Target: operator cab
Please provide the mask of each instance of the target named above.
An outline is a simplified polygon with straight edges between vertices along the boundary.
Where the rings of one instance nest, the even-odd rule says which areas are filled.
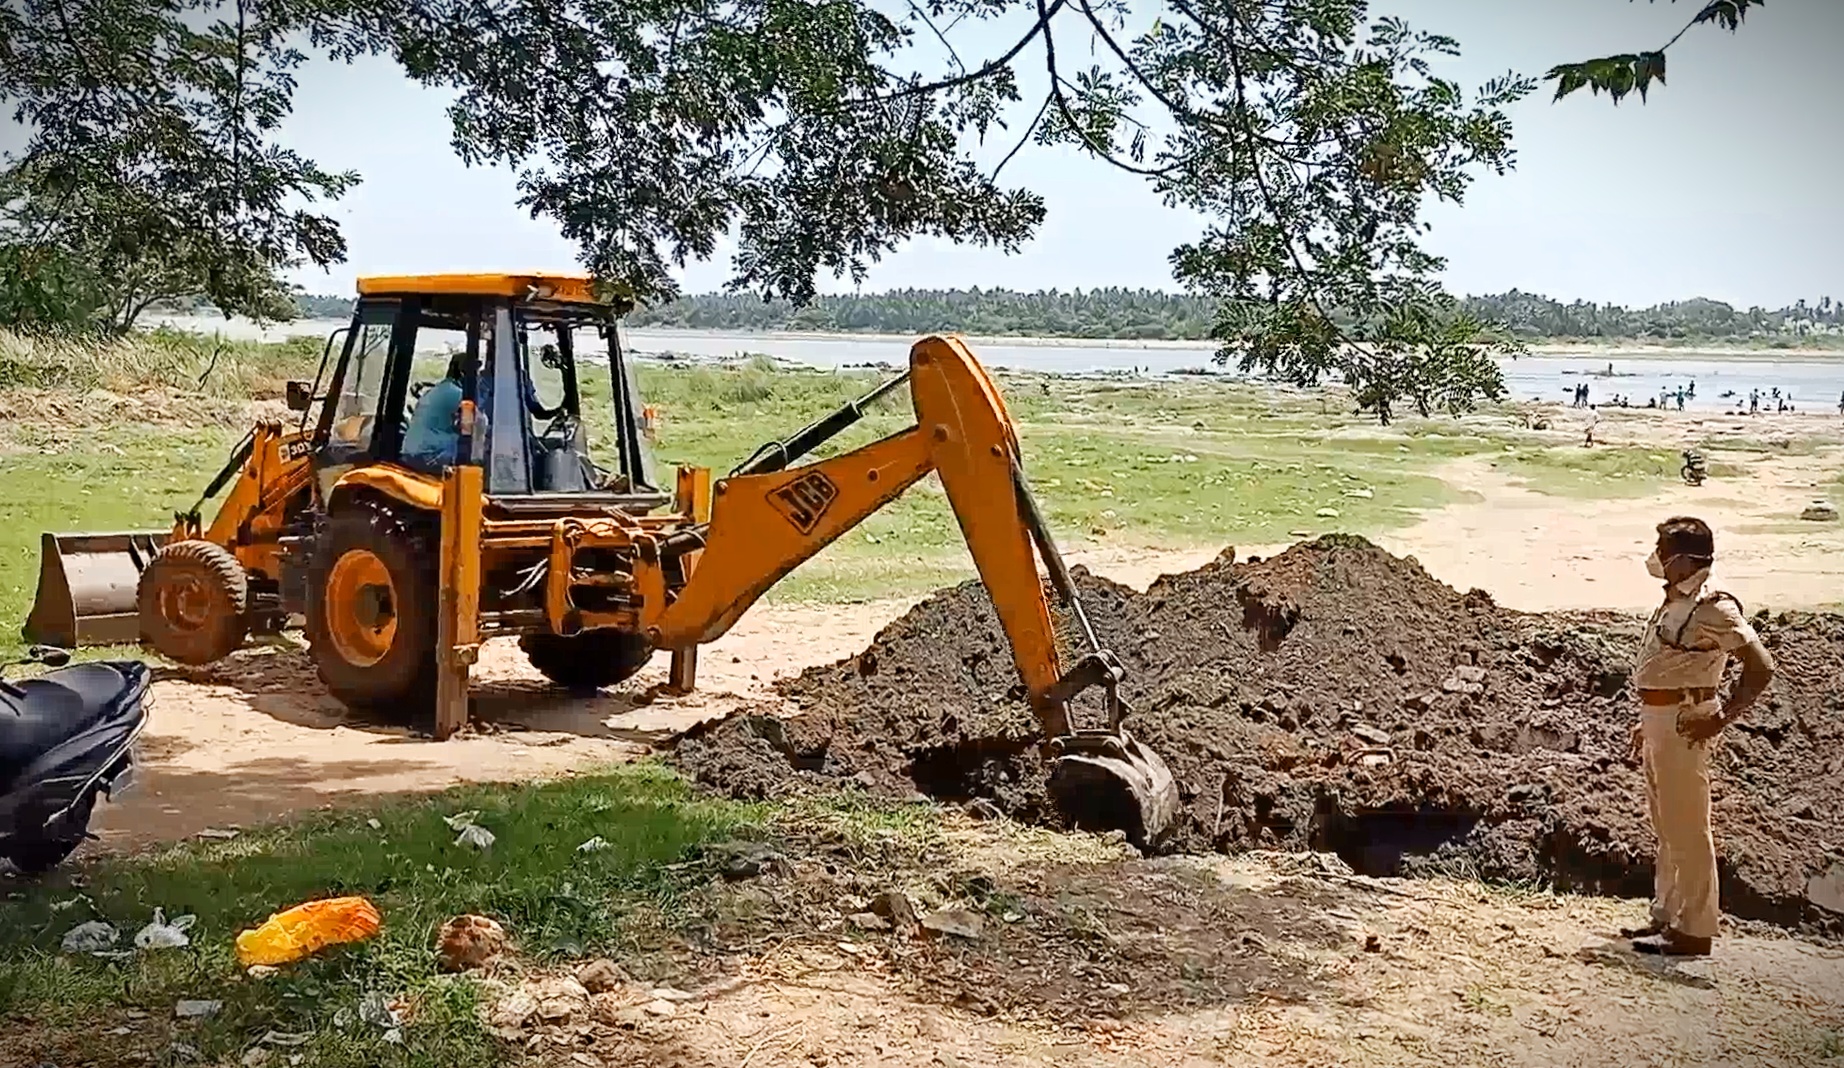
[[[313,389],[291,399],[306,428],[311,399],[326,393],[314,439],[321,492],[354,466],[384,464],[437,480],[446,466],[467,462],[483,467],[486,492],[493,503],[519,513],[541,513],[602,503],[641,513],[668,503],[671,497],[652,484],[639,421],[640,404],[619,335],[618,316],[628,305],[597,298],[586,274],[370,276],[359,280],[359,299],[339,357],[328,373],[326,356]],[[603,423],[594,413],[586,418],[579,365],[607,363],[612,421],[596,429],[615,440],[606,468],[591,455],[586,422]],[[459,414],[470,401],[476,414],[470,428]]]

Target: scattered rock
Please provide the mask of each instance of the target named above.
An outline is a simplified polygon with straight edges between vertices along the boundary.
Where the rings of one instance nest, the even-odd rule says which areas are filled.
[[[174,1016],[179,1019],[193,1019],[208,1018],[217,1014],[222,1009],[223,1001],[202,999],[182,999],[175,1004]]]
[[[1361,499],[1374,499],[1374,492],[1366,487],[1343,491],[1346,497]]]
[[[972,798],[963,805],[963,810],[975,818],[983,820],[1000,820],[1004,818],[1004,814],[993,802],[985,798]]]
[[[963,909],[945,909],[930,912],[920,917],[919,924],[924,931],[937,936],[950,936],[971,940],[978,939],[982,932],[983,921],[979,914]]]
[[[671,987],[660,987],[650,990],[649,995],[652,999],[678,1003],[682,1003],[697,1000],[698,995]]]
[[[782,854],[764,842],[738,841],[715,845],[707,848],[707,854],[715,860],[722,875],[728,880],[739,880],[753,878],[768,874],[785,873],[788,864]]]
[[[1815,500],[1803,509],[1800,515],[1801,520],[1816,521],[1835,521],[1840,517],[1837,508],[1828,501],[1822,500]]]
[[[912,934],[918,929],[918,921],[913,905],[907,895],[898,891],[884,891],[874,896],[869,905],[869,911],[887,921],[892,930],[900,934]]]
[[[1350,727],[1351,733],[1360,739],[1373,745],[1382,746],[1387,745],[1393,740],[1389,732],[1367,724],[1358,723]]]
[[[1458,666],[1440,685],[1445,692],[1474,694],[1483,693],[1486,673],[1483,668],[1470,665]]]
[[[575,973],[577,981],[591,994],[610,992],[621,988],[629,982],[629,977],[621,967],[611,960],[604,958],[590,961],[580,966]]]
[[[488,1015],[488,1021],[494,1027],[505,1030],[515,1030],[521,1028],[538,1014],[538,1003],[534,994],[525,990],[515,990],[493,1005]]]
[[[535,984],[532,991],[537,1003],[537,1015],[539,1019],[554,1023],[586,1012],[589,1006],[589,993],[582,984],[572,977],[567,976],[557,977],[544,978]]]
[[[436,942],[439,967],[445,972],[458,972],[491,967],[508,948],[510,941],[502,926],[490,917],[465,914],[448,920],[439,931]]]
[[[875,913],[869,911],[850,914],[844,918],[847,923],[861,930],[868,931],[891,931],[893,926],[890,920]]]
[[[1336,509],[1328,507],[1318,509],[1315,514],[1318,518],[1339,518],[1340,512]]]
[[[1380,936],[1375,933],[1368,933],[1365,939],[1364,950],[1368,953],[1375,953],[1380,952],[1382,945]]]
[[[673,1002],[662,999],[657,999],[646,1003],[643,1007],[645,1012],[656,1016],[665,1017],[673,1016],[677,1012],[677,1007]]]
[[[1807,883],[1807,894],[1813,904],[1837,914],[1844,915],[1844,863],[1833,863],[1826,872],[1811,877]]]

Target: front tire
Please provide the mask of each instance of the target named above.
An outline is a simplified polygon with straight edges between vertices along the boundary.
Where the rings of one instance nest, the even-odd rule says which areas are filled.
[[[373,499],[362,499],[330,516],[317,545],[309,578],[306,619],[310,654],[327,689],[351,709],[387,714],[399,721],[418,722],[432,709],[435,690],[439,549],[432,520],[413,508]]]
[[[203,540],[184,540],[164,546],[143,570],[136,590],[140,642],[178,663],[199,666],[219,660],[240,648],[249,632],[246,612],[249,600],[248,575],[235,556],[221,545]]]
[[[520,645],[533,667],[557,684],[578,692],[591,691],[626,681],[647,665],[653,651],[652,646],[639,634],[612,629],[593,629],[569,636],[550,634],[530,634],[520,638]]]

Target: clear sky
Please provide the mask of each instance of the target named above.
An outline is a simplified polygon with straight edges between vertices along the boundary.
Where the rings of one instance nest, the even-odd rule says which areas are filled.
[[[1698,296],[1777,307],[1801,298],[1844,293],[1844,0],[1772,0],[1732,36],[1713,27],[1697,27],[1670,52],[1670,84],[1642,107],[1635,97],[1618,108],[1585,92],[1556,105],[1541,91],[1514,112],[1520,167],[1507,178],[1481,178],[1462,209],[1435,211],[1433,246],[1451,259],[1447,283],[1458,292],[1537,291],[1561,298],[1640,304]],[[314,291],[349,292],[354,274],[391,270],[570,264],[575,252],[549,224],[521,213],[510,173],[462,167],[448,147],[447,97],[408,84],[387,61],[349,66],[317,64],[305,71],[286,139],[329,167],[359,170],[365,182],[333,208],[351,244],[349,262],[330,273],[300,272],[297,280]],[[1197,220],[1165,210],[1138,179],[1068,153],[1027,149],[1005,175],[1046,195],[1050,218],[1019,255],[919,240],[874,268],[865,288],[1004,286],[1016,288],[1121,286],[1172,287],[1166,255],[1196,232]],[[1459,38],[1465,54],[1445,71],[1469,86],[1509,69],[1538,74],[1557,62],[1659,46],[1690,16],[1702,0],[1377,0],[1372,11],[1403,15],[1416,26]],[[682,281],[692,292],[715,289],[727,275],[721,259],[686,270]],[[964,57],[997,52],[1006,42],[996,33],[957,41]]]

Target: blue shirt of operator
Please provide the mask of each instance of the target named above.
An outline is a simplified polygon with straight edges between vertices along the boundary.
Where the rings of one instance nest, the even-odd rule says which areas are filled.
[[[458,415],[463,396],[462,384],[455,377],[446,377],[425,391],[416,403],[403,439],[402,454],[407,465],[430,471],[437,472],[456,461],[456,452],[459,444]]]
[[[464,369],[457,363],[451,362],[447,375],[439,382],[427,389],[415,404],[402,443],[401,454],[407,466],[438,474],[446,467],[457,462],[459,442],[458,413],[464,394],[460,379]],[[522,392],[528,411],[543,411],[534,386],[529,379],[522,379]],[[483,409],[491,406],[490,382],[483,376],[479,401]],[[483,410],[476,417],[476,432],[485,435],[488,421]]]

